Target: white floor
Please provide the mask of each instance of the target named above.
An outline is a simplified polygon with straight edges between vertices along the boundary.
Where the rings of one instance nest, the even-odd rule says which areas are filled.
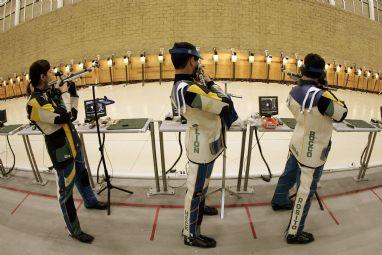
[[[108,115],[112,118],[124,118],[147,117],[157,120],[162,120],[167,112],[170,111],[170,102],[169,98],[172,82],[165,82],[160,87],[159,83],[147,83],[143,88],[141,84],[98,87],[96,91],[98,97],[107,96],[117,102],[107,108]],[[150,134],[115,135],[106,135],[106,150],[109,164],[114,176],[137,177],[150,177],[154,176],[152,160]],[[251,83],[245,82],[233,82],[228,85],[228,91],[243,96],[243,99],[234,99],[240,118],[245,119],[258,110],[258,96],[274,95],[279,97],[279,109],[280,117],[292,117],[284,102],[292,87],[278,84]],[[333,132],[333,145],[326,168],[331,169],[345,168],[353,166],[359,166],[360,155],[366,144],[368,133],[339,133]],[[334,93],[346,102],[349,108],[348,118],[356,118],[368,121],[372,118],[380,118],[379,108],[382,104],[382,95],[369,94],[340,90]],[[264,135],[260,133],[264,154],[274,174],[281,174],[287,157],[290,134],[271,133]],[[8,124],[19,123],[28,123],[25,108],[27,98],[19,98],[0,102],[0,109],[7,108]],[[227,175],[232,177],[237,176],[239,162],[241,139],[240,134],[230,133],[228,137],[227,168]],[[31,136],[31,141],[39,168],[43,170],[51,165],[41,136]],[[16,154],[16,167],[23,169],[30,168],[29,163],[21,137],[16,135],[9,138]],[[166,166],[170,167],[178,155],[179,149],[177,139],[177,134],[165,134]],[[92,172],[95,173],[99,157],[98,143],[95,135],[85,135],[86,145]],[[256,147],[253,149],[250,173],[254,175],[267,172]],[[382,135],[378,134],[370,165],[377,165],[382,164]],[[0,138],[0,156],[7,167],[11,165],[12,161],[10,152],[5,143],[5,138]],[[91,88],[79,90],[80,102],[91,98]],[[213,176],[221,176],[221,158],[216,164]],[[184,169],[187,161],[184,154],[177,166],[178,171]],[[83,123],[84,115],[82,102],[80,103],[79,120]],[[159,160],[159,143],[157,143],[158,156]]]

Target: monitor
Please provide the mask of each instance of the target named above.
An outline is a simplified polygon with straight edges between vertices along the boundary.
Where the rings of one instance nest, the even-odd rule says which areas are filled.
[[[260,116],[270,117],[278,114],[278,97],[276,96],[260,96],[259,99],[259,112]]]
[[[94,104],[93,100],[85,100],[84,103],[85,113],[86,119],[94,119],[95,117]],[[106,108],[105,104],[96,100],[97,112],[97,116],[98,118],[106,116]]]
[[[0,110],[0,121],[1,125],[5,123],[6,121],[7,123],[7,119],[6,110],[4,109],[5,110]]]

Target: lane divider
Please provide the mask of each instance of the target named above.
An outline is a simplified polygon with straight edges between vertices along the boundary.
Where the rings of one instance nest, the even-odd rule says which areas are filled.
[[[157,207],[155,213],[153,225],[151,234],[150,239],[150,241],[154,241],[157,225],[159,213],[161,207]]]
[[[375,189],[371,189],[371,192],[374,193],[375,197],[376,195],[378,199],[382,202],[382,198],[373,190]]]
[[[16,211],[21,205],[30,195],[30,193],[27,193],[26,195],[21,201],[14,209],[10,214],[13,215]]]
[[[253,239],[257,239],[256,231],[255,230],[253,221],[251,216],[250,211],[248,206],[245,206],[245,209],[248,217],[250,228],[252,233]]]
[[[338,221],[333,212],[329,209],[327,205],[323,199],[321,199],[321,201],[324,206],[328,212],[331,217],[337,225],[340,225],[339,221]]]

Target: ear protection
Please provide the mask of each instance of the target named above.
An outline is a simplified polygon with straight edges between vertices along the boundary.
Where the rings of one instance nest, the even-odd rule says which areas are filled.
[[[308,66],[302,65],[300,69],[302,74],[307,73],[312,73],[317,76],[326,74],[324,70],[322,69],[312,67]]]
[[[328,83],[326,79],[326,73],[324,70],[324,69],[315,68],[313,67],[302,65],[300,69],[301,70],[301,74],[306,75],[304,74],[309,74],[306,76],[310,76],[314,75],[318,80],[319,84],[326,86],[327,86]]]

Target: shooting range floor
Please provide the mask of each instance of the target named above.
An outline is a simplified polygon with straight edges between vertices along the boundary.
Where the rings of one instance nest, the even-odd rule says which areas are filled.
[[[202,232],[217,239],[218,245],[215,249],[205,250],[184,246],[180,235],[183,218],[183,202],[185,191],[184,187],[176,189],[175,196],[161,196],[146,197],[148,187],[154,184],[154,180],[139,180],[113,179],[113,183],[133,190],[136,194],[129,196],[113,189],[112,194],[113,207],[111,215],[107,216],[105,211],[94,211],[85,209],[75,190],[76,203],[82,229],[96,237],[92,245],[83,244],[68,237],[55,195],[56,188],[53,174],[44,174],[42,178],[50,180],[46,186],[34,185],[29,173],[17,171],[10,179],[0,179],[0,240],[1,254],[13,255],[34,254],[103,254],[227,254],[347,254],[380,254],[382,229],[382,168],[369,169],[367,177],[370,181],[356,182],[352,179],[358,173],[353,171],[325,174],[322,178],[319,192],[325,206],[325,211],[320,211],[316,200],[314,200],[307,220],[306,230],[315,234],[316,241],[312,244],[300,246],[286,244],[283,237],[291,212],[273,212],[269,204],[277,178],[268,183],[258,180],[250,180],[250,186],[255,186],[255,194],[244,195],[240,198],[226,194],[226,205],[224,221],[218,216],[205,217]],[[220,206],[220,191],[208,197],[207,204],[216,206]],[[219,179],[211,182],[210,191],[220,186]],[[180,180],[175,182],[171,180],[171,185],[181,185],[185,182]],[[235,185],[235,180],[229,180],[227,185]],[[100,200],[105,199],[105,193],[101,193]]]
[[[171,110],[169,97],[171,92],[172,82],[166,82],[161,85],[157,82],[147,83],[143,86],[139,84],[119,85],[96,87],[96,97],[106,96],[116,102],[107,107],[107,115],[113,119],[128,118],[151,118],[155,120],[163,120],[166,114]],[[149,132],[138,134],[107,134],[105,145],[108,169],[115,177],[136,177],[153,178],[154,174],[150,136]],[[228,83],[228,92],[242,96],[242,99],[234,98],[235,107],[241,119],[246,119],[252,114],[258,111],[258,96],[279,96],[279,117],[292,117],[285,102],[292,87],[281,84],[253,82],[237,82]],[[339,133],[334,131],[332,138],[333,143],[325,169],[332,169],[357,167],[363,150],[367,142],[368,133]],[[379,108],[382,104],[382,95],[343,90],[334,91],[337,96],[345,101],[349,109],[348,118],[368,121],[372,118],[380,118],[380,112]],[[291,133],[275,133],[259,133],[262,148],[265,156],[274,174],[281,174],[285,165]],[[227,177],[237,177],[240,158],[241,136],[240,132],[227,132]],[[25,110],[27,98],[22,97],[0,102],[0,109],[7,108],[8,124],[18,123],[23,124],[29,123]],[[51,164],[41,135],[30,136],[32,147],[36,158],[36,162],[40,170],[46,170]],[[166,161],[166,166],[170,167],[179,155],[178,133],[165,133],[163,137]],[[13,135],[8,138],[16,154],[16,168],[31,169],[21,136]],[[98,141],[96,135],[87,133],[84,137],[91,170],[95,176],[99,158]],[[266,174],[267,170],[260,156],[257,146],[254,141],[252,151],[250,175]],[[382,132],[378,133],[369,165],[382,165],[382,154],[377,152],[382,151]],[[78,120],[83,124],[84,118],[84,101],[92,98],[91,88],[79,89],[80,100]],[[0,138],[0,155],[5,166],[12,166],[12,155],[6,145],[4,138]],[[213,177],[221,176],[222,162],[220,157],[215,164]],[[184,170],[187,160],[184,152],[182,157],[176,166],[177,170]],[[160,159],[158,129],[156,124],[156,145],[158,159]],[[184,144],[184,133],[181,140]],[[218,83],[224,87],[223,83]]]

